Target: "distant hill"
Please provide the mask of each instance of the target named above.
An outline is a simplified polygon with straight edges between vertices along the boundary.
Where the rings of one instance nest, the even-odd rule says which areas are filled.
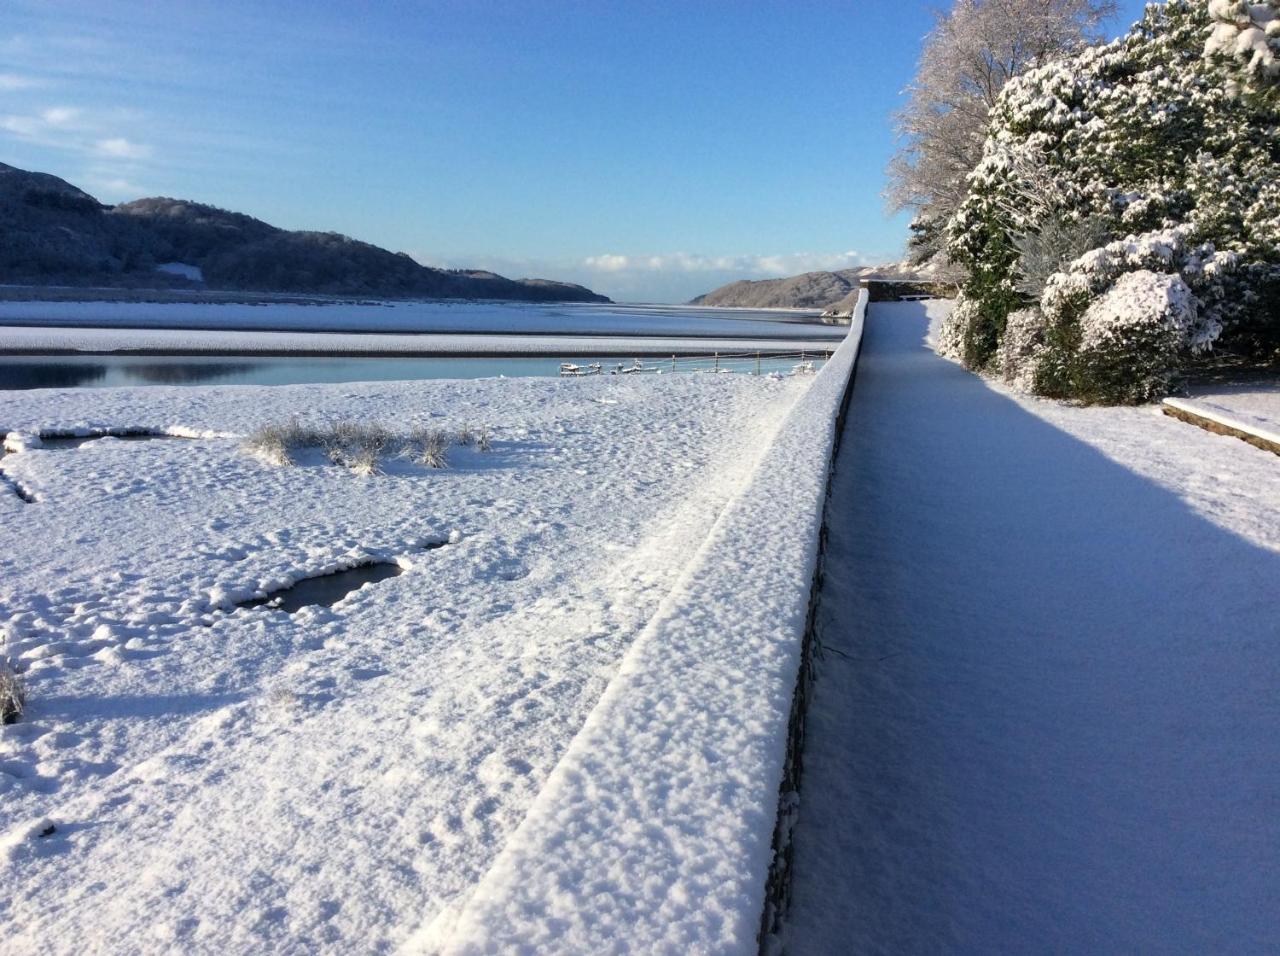
[[[68,182],[48,174],[26,171],[0,163],[0,282],[14,284],[100,286],[132,288],[177,288],[404,298],[474,298],[537,301],[611,301],[582,286],[542,279],[509,279],[491,272],[437,269],[421,265],[404,253],[396,253],[334,233],[284,230],[249,216],[185,200],[152,197],[109,207]]]
[[[692,299],[689,304],[727,307],[824,309],[841,301],[857,290],[862,279],[903,277],[908,274],[897,265],[861,267],[831,272],[810,272],[795,276],[775,279],[737,281]]]

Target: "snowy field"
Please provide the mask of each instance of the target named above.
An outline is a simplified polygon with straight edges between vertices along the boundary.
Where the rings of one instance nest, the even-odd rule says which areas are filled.
[[[107,329],[252,330],[285,332],[428,333],[435,335],[503,336],[509,343],[517,336],[594,336],[666,338],[841,339],[845,329],[820,323],[817,311],[729,309],[691,306],[642,306],[551,303],[401,302],[361,303],[333,302],[310,305],[283,303],[262,304],[0,301],[0,326],[102,327]],[[11,327],[0,332],[0,349],[13,348],[22,340]]]
[[[818,379],[691,375],[650,378],[484,380],[352,385],[34,391],[5,395],[2,426],[23,432],[131,427],[227,437],[288,416],[375,419],[394,428],[490,426],[492,450],[456,449],[448,471],[390,461],[384,474],[362,477],[315,457],[274,469],[242,453],[237,437],[95,441],[74,449],[32,448],[5,456],[0,494],[0,620],[30,693],[23,720],[0,729],[0,930],[5,953],[390,951],[461,905],[491,864],[721,515],[750,482],[786,418]],[[372,558],[398,561],[405,573],[356,592],[330,609],[233,608],[240,599]]]
[[[1158,407],[1082,408],[1013,394],[935,355],[925,339],[946,306],[873,305],[836,476],[818,634],[822,647],[807,731],[796,851],[794,897],[783,941],[788,954],[959,952],[1253,953],[1273,951],[1280,934],[1280,812],[1280,622],[1280,463],[1273,454],[1164,416]]]

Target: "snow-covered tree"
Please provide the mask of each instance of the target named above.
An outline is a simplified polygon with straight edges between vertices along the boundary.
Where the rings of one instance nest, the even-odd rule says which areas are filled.
[[[1010,79],[1067,51],[1079,48],[1114,7],[1112,0],[957,0],[950,13],[940,14],[926,41],[915,79],[908,90],[909,100],[895,123],[904,145],[891,163],[889,198],[895,207],[915,209],[917,216],[913,246],[920,260],[937,251],[940,228],[966,195],[965,178],[981,158],[989,112]]]
[[[1009,82],[992,111],[982,157],[967,179],[967,195],[946,225],[948,253],[967,268],[969,277],[942,344],[972,368],[1003,372],[1008,380],[1039,393],[1101,401],[1142,401],[1162,391],[1178,361],[1223,341],[1260,351],[1280,344],[1280,85],[1268,80],[1263,58],[1223,53],[1219,9],[1236,6],[1201,0],[1171,0],[1148,7],[1143,19],[1121,39],[1068,54]],[[1268,13],[1249,7],[1249,23],[1275,23]]]
[[[1244,0],[1210,0],[1208,7],[1213,26],[1205,45],[1205,56],[1212,58],[1217,57],[1232,58],[1242,63],[1247,71],[1265,82],[1280,79],[1280,4],[1275,0],[1266,0],[1260,3],[1249,3]]]

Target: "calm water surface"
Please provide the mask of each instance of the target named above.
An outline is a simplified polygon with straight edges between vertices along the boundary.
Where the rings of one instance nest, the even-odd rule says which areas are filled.
[[[50,388],[224,384],[273,385],[499,377],[557,376],[561,359],[557,357],[381,357],[347,356],[323,357],[225,356],[133,356],[122,354],[93,355],[27,355],[0,357],[0,390]],[[606,372],[631,365],[631,359],[615,357],[572,360],[583,367],[598,361]],[[723,358],[720,366],[746,372],[755,372],[755,359]],[[759,364],[762,372],[790,370],[796,359],[764,360]],[[681,359],[678,364],[681,371],[711,366],[713,362]],[[669,369],[669,364],[660,359],[647,359],[648,368]]]

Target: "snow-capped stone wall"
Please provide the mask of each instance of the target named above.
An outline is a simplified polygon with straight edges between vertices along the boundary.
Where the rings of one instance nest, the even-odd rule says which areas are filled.
[[[845,339],[790,414],[743,493],[728,506],[682,580],[633,646],[618,673],[498,859],[460,911],[443,916],[424,929],[411,945],[442,952],[755,953],[764,902],[793,695],[796,686],[838,411],[854,370],[866,311],[865,292]]]

